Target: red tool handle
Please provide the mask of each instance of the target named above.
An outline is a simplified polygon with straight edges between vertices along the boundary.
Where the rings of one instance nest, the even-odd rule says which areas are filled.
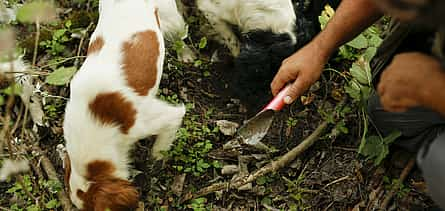
[[[284,99],[286,96],[287,91],[288,91],[291,86],[292,85],[288,85],[280,91],[269,103],[262,111],[269,110],[279,111],[286,105],[284,101]]]

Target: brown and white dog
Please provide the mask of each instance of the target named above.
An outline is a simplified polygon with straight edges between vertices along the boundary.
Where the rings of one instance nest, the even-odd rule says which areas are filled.
[[[68,162],[66,178],[72,202],[81,210],[92,211],[109,211],[130,210],[137,207],[138,193],[128,180],[129,174],[129,151],[136,141],[151,135],[158,135],[151,154],[158,160],[162,157],[161,152],[169,149],[175,137],[176,132],[182,121],[185,111],[184,106],[172,106],[156,98],[157,92],[161,77],[165,51],[163,37],[159,28],[160,24],[157,14],[157,6],[155,1],[149,0],[101,0],[99,6],[99,21],[91,39],[86,60],[71,82],[70,93],[70,99],[66,107],[64,123],[64,134],[68,156]]]

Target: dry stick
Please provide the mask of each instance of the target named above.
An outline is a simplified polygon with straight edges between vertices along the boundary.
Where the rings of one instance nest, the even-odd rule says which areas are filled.
[[[43,170],[45,171],[49,179],[60,183],[61,181],[58,179],[56,170],[55,169],[50,160],[46,157],[41,149],[37,146],[35,146],[34,149],[35,150],[41,155],[41,162]],[[72,206],[71,202],[67,194],[63,188],[57,193],[60,202],[63,208],[63,210],[71,210]]]
[[[386,210],[386,209],[394,196],[397,190],[403,182],[407,177],[413,168],[414,168],[416,160],[413,158],[411,159],[410,159],[400,175],[399,180],[399,185],[397,185],[393,186],[389,193],[387,195],[384,199],[380,207],[381,210]]]
[[[235,181],[229,182],[225,182],[213,184],[204,188],[200,190],[196,193],[185,196],[182,201],[186,201],[195,198],[204,196],[214,192],[226,189],[236,189],[244,185],[254,181],[260,177],[272,172],[275,172],[283,167],[287,165],[292,161],[299,155],[304,152],[318,140],[322,133],[325,128],[326,128],[328,124],[325,120],[325,122],[321,123],[313,133],[297,146],[282,156],[277,160],[273,161],[269,164],[265,166],[253,173],[239,179]]]
[[[32,66],[35,67],[37,58],[38,50],[40,35],[40,23],[37,19],[36,24],[36,31],[34,47],[33,58],[32,62]]]

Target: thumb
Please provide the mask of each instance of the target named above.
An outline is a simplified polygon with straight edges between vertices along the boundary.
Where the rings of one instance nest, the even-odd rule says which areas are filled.
[[[286,95],[284,99],[284,102],[287,104],[292,104],[298,97],[302,95],[305,90],[305,87],[301,80],[298,79],[292,84],[288,90]]]

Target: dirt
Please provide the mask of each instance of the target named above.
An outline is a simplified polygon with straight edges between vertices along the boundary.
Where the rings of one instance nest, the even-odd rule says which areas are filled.
[[[401,152],[392,154],[380,167],[375,167],[371,161],[366,161],[356,153],[359,144],[360,130],[355,113],[347,115],[348,134],[337,135],[331,126],[325,131],[325,135],[310,149],[294,161],[291,165],[261,179],[253,184],[252,189],[245,191],[223,191],[205,196],[207,209],[220,210],[359,210],[373,209],[380,204],[385,195],[376,193],[378,189],[388,190],[387,184],[383,183],[384,177],[397,178],[411,155],[407,155]],[[256,113],[266,99],[260,99],[258,105],[249,105],[228,89],[231,82],[229,69],[233,67],[230,56],[225,56],[228,50],[213,41],[209,41],[207,47],[200,52],[200,59],[207,62],[215,50],[222,52],[222,61],[215,64],[203,63],[210,66],[197,68],[192,64],[179,64],[175,59],[175,53],[170,50],[160,89],[163,95],[177,94],[180,102],[192,102],[196,106],[190,113],[201,117],[201,121],[215,127],[215,120],[229,120],[241,124]],[[249,156],[255,155],[247,165],[247,170],[251,172],[293,148],[312,132],[323,119],[318,110],[332,110],[341,100],[333,94],[332,90],[341,90],[344,83],[338,75],[325,72],[318,85],[313,87],[306,96],[313,97],[310,102],[297,102],[277,114],[268,134],[264,139],[264,143],[277,150],[269,154],[246,147],[234,152],[226,151],[221,148],[225,143],[233,138],[220,133],[212,139],[213,149],[206,157],[210,160],[219,160],[223,165],[238,164],[240,155]],[[141,193],[141,199],[147,210],[184,210],[191,209],[191,201],[181,202],[181,198],[217,181],[229,181],[233,176],[222,175],[219,169],[210,169],[199,177],[186,173],[183,190],[175,193],[171,186],[182,173],[173,168],[175,164],[172,159],[161,162],[155,162],[149,157],[153,137],[137,143],[134,150],[132,165],[135,169],[133,180]],[[419,170],[415,169],[404,183],[409,192],[396,198],[389,210],[422,210],[434,205],[427,195]],[[57,145],[63,143],[62,128],[63,103],[57,112],[58,118],[53,118],[47,126],[39,128],[39,145],[48,155],[63,181],[63,171],[62,162],[55,150]],[[11,187],[11,183],[0,183],[0,206],[9,207],[11,202],[11,195],[5,192]],[[191,25],[192,34],[188,42],[198,43],[203,34],[201,25]],[[68,96],[68,88],[44,87],[51,95]],[[210,121],[203,117],[208,110],[213,110]],[[292,126],[288,125],[289,116],[298,122]],[[210,69],[210,76],[204,76],[203,69]],[[341,64],[333,64],[343,72]],[[38,57],[42,59],[46,57],[43,53]],[[72,46],[73,55],[77,46]],[[342,98],[347,96],[340,91]],[[191,6],[190,2],[186,2],[186,6]],[[348,100],[347,105],[353,105]]]

